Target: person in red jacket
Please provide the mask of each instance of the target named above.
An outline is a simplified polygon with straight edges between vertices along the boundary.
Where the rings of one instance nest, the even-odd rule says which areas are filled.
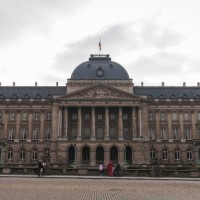
[[[110,161],[107,167],[108,167],[108,174],[109,176],[113,176],[113,165],[112,161]]]

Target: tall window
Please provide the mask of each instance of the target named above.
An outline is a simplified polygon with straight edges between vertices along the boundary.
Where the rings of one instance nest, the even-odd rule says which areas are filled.
[[[96,138],[99,139],[103,139],[104,137],[103,130],[105,130],[101,127],[98,127],[96,130]]]
[[[52,120],[52,114],[49,110],[47,113],[46,111],[46,120],[48,120],[48,121]]]
[[[156,120],[155,119],[155,113],[152,111],[151,110],[148,114],[148,117],[150,121]]]
[[[51,128],[50,127],[46,127],[45,130],[45,140],[50,140],[51,138]]]
[[[110,139],[116,139],[116,128],[114,127],[110,127]]]
[[[85,146],[82,150],[82,162],[86,164],[89,164],[90,160],[90,150],[88,146]]]
[[[71,138],[72,140],[76,139],[77,133],[77,128],[76,127],[72,127],[71,130]]]
[[[179,131],[178,127],[173,127],[173,139],[179,139]]]
[[[84,118],[86,121],[90,120],[90,114],[89,113],[85,113]]]
[[[156,149],[155,148],[151,148],[150,151],[150,157],[151,159],[155,159],[156,157]]]
[[[189,127],[185,127],[184,130],[185,139],[191,139],[190,134],[190,128]]]
[[[20,148],[20,153],[19,151],[20,155],[20,160],[25,160],[25,154],[26,156],[25,151],[25,149],[24,148]]]
[[[24,121],[28,120],[28,113],[25,111],[24,110],[21,114],[21,119]]]
[[[38,155],[37,148],[33,148],[32,153],[32,160],[37,160],[38,159]]]
[[[175,160],[180,160],[180,150],[177,146],[177,149],[176,147],[174,153],[175,155]]]
[[[166,113],[165,112],[161,112],[160,115],[160,120],[162,121],[166,120]]]
[[[12,160],[13,158],[13,149],[12,148],[8,148],[8,149],[7,153],[8,151],[7,157],[8,155],[8,160]]]
[[[160,132],[161,130],[161,139],[166,140],[167,138],[167,134],[166,127],[161,127]]]
[[[73,120],[77,120],[77,113],[72,113],[71,116],[72,121]]]
[[[184,112],[183,116],[184,120],[185,121],[189,121],[190,117],[189,113],[188,112]]]
[[[173,112],[172,115],[172,121],[177,121],[178,120],[178,116],[177,112]]]
[[[125,113],[123,115],[123,120],[126,120],[124,121],[128,120],[128,115],[129,114]]]
[[[13,111],[9,113],[11,114],[9,116],[11,121],[16,120],[16,113],[17,112]]]
[[[154,127],[150,127],[149,130],[149,135],[150,139],[155,139],[155,132]]]
[[[117,118],[116,117],[115,113],[111,113],[110,116],[110,120],[114,120],[113,121]]]
[[[187,150],[187,160],[192,160],[192,150],[193,149],[189,148]]]
[[[123,127],[123,131],[124,139],[131,139],[130,135],[129,134],[129,128],[127,127]]]
[[[26,140],[27,139],[27,135],[28,131],[26,127],[22,127],[21,130],[21,135],[20,139],[22,140]]]
[[[39,127],[34,127],[33,130],[33,140],[38,140],[39,134]]]
[[[49,158],[50,154],[50,152],[49,148],[45,148],[44,151],[44,156],[48,158]]]
[[[33,120],[39,120],[40,114],[39,116],[39,112],[34,112],[33,118],[35,119]]]
[[[83,129],[83,139],[90,139],[90,128],[86,127]]]
[[[162,153],[162,158],[163,160],[167,160],[168,158],[168,153],[167,148],[163,148]]]
[[[103,147],[99,146],[96,150],[96,162],[100,164],[100,163],[103,164],[104,162],[104,151]]]
[[[9,128],[8,132],[9,130],[8,136],[8,140],[13,140],[15,137],[15,131],[14,127],[9,127]]]
[[[69,164],[74,163],[75,159],[75,148],[77,147],[73,146],[70,146],[68,150],[68,163],[71,163]]]

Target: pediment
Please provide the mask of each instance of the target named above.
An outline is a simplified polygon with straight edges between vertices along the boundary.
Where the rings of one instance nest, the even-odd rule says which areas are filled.
[[[99,85],[94,85],[81,90],[76,91],[61,97],[62,100],[67,99],[86,99],[84,100],[91,99],[129,99],[136,100],[140,100],[143,98],[134,95],[128,92],[122,91],[124,90],[117,89],[113,87],[101,84],[97,84]]]

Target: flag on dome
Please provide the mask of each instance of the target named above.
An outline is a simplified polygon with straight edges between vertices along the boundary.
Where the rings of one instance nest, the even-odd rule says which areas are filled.
[[[99,40],[99,45],[98,43],[99,47],[99,51],[101,51],[101,37]]]

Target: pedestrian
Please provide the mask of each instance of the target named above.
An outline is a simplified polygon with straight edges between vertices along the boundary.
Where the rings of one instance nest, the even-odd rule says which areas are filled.
[[[115,166],[115,171],[117,176],[120,176],[120,164],[118,162],[116,168]]]
[[[44,176],[46,165],[45,161],[43,160],[42,164],[43,166],[43,171],[42,173]]]
[[[42,174],[43,175],[44,168],[42,162],[42,160],[39,160],[38,165],[38,176],[39,178]]]
[[[103,171],[104,169],[103,164],[100,164],[99,167],[99,173],[101,177],[103,175]]]
[[[108,174],[110,177],[113,176],[113,165],[112,161],[110,161],[107,167],[108,167]]]

